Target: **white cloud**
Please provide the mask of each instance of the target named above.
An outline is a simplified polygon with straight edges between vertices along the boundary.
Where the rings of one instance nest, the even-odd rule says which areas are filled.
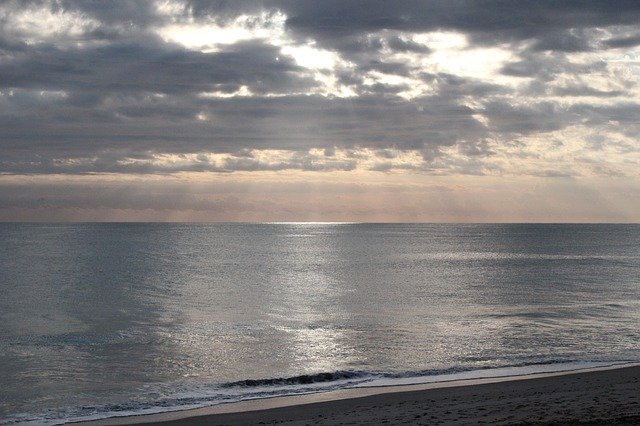
[[[285,15],[278,13],[263,13],[257,16],[243,15],[236,17],[232,22],[218,23],[215,18],[209,18],[205,20],[199,20],[189,19],[185,22],[172,23],[161,27],[156,30],[159,36],[168,42],[173,42],[181,44],[187,48],[199,50],[203,52],[213,52],[222,50],[225,45],[230,45],[242,41],[259,39],[274,40],[283,38]],[[171,14],[171,9],[167,12]]]
[[[4,31],[13,36],[18,37],[28,44],[35,44],[47,42],[65,46],[69,44],[84,46],[87,41],[84,36],[99,27],[99,22],[78,11],[70,10],[66,11],[60,10],[54,11],[52,7],[39,7],[35,5],[24,7],[20,7],[20,2],[7,2],[0,6],[0,16],[5,26]]]

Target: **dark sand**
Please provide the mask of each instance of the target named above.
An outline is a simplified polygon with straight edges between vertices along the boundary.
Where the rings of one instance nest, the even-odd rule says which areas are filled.
[[[177,413],[112,419],[90,424],[127,424],[140,422],[165,425],[243,425],[266,424],[306,425],[363,424],[480,424],[484,423],[503,424],[640,424],[640,366],[557,375],[533,376],[481,384],[469,381],[451,383],[439,388],[406,391],[412,387],[399,387],[392,392],[387,388],[377,389],[385,393],[358,397],[358,391],[326,394],[325,398],[349,398],[310,403],[308,398],[276,398],[272,401],[247,402]],[[282,400],[295,405],[266,409],[259,408],[282,404]],[[246,410],[233,413],[219,413],[219,411]]]

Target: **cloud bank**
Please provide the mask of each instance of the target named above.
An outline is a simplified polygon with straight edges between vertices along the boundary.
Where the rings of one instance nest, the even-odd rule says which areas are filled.
[[[224,175],[238,173],[408,173],[421,176],[476,176],[514,178],[626,179],[636,183],[640,175],[640,122],[640,3],[636,1],[350,1],[230,1],[169,0],[105,2],[86,0],[3,1],[0,14],[0,176],[35,176],[120,175],[173,176],[182,173]]]

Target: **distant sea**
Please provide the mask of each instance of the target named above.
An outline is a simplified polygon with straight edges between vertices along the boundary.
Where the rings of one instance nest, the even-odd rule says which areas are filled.
[[[325,391],[338,388],[571,369],[640,360],[640,225],[289,224],[0,224],[0,424],[26,423],[41,424],[184,409],[252,398]]]

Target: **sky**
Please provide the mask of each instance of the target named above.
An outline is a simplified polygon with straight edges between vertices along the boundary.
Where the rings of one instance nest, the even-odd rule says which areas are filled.
[[[253,221],[442,222],[640,222],[640,1],[514,1],[498,0],[376,1],[293,0],[235,1],[166,0],[146,1],[57,0],[0,2],[0,221]]]

